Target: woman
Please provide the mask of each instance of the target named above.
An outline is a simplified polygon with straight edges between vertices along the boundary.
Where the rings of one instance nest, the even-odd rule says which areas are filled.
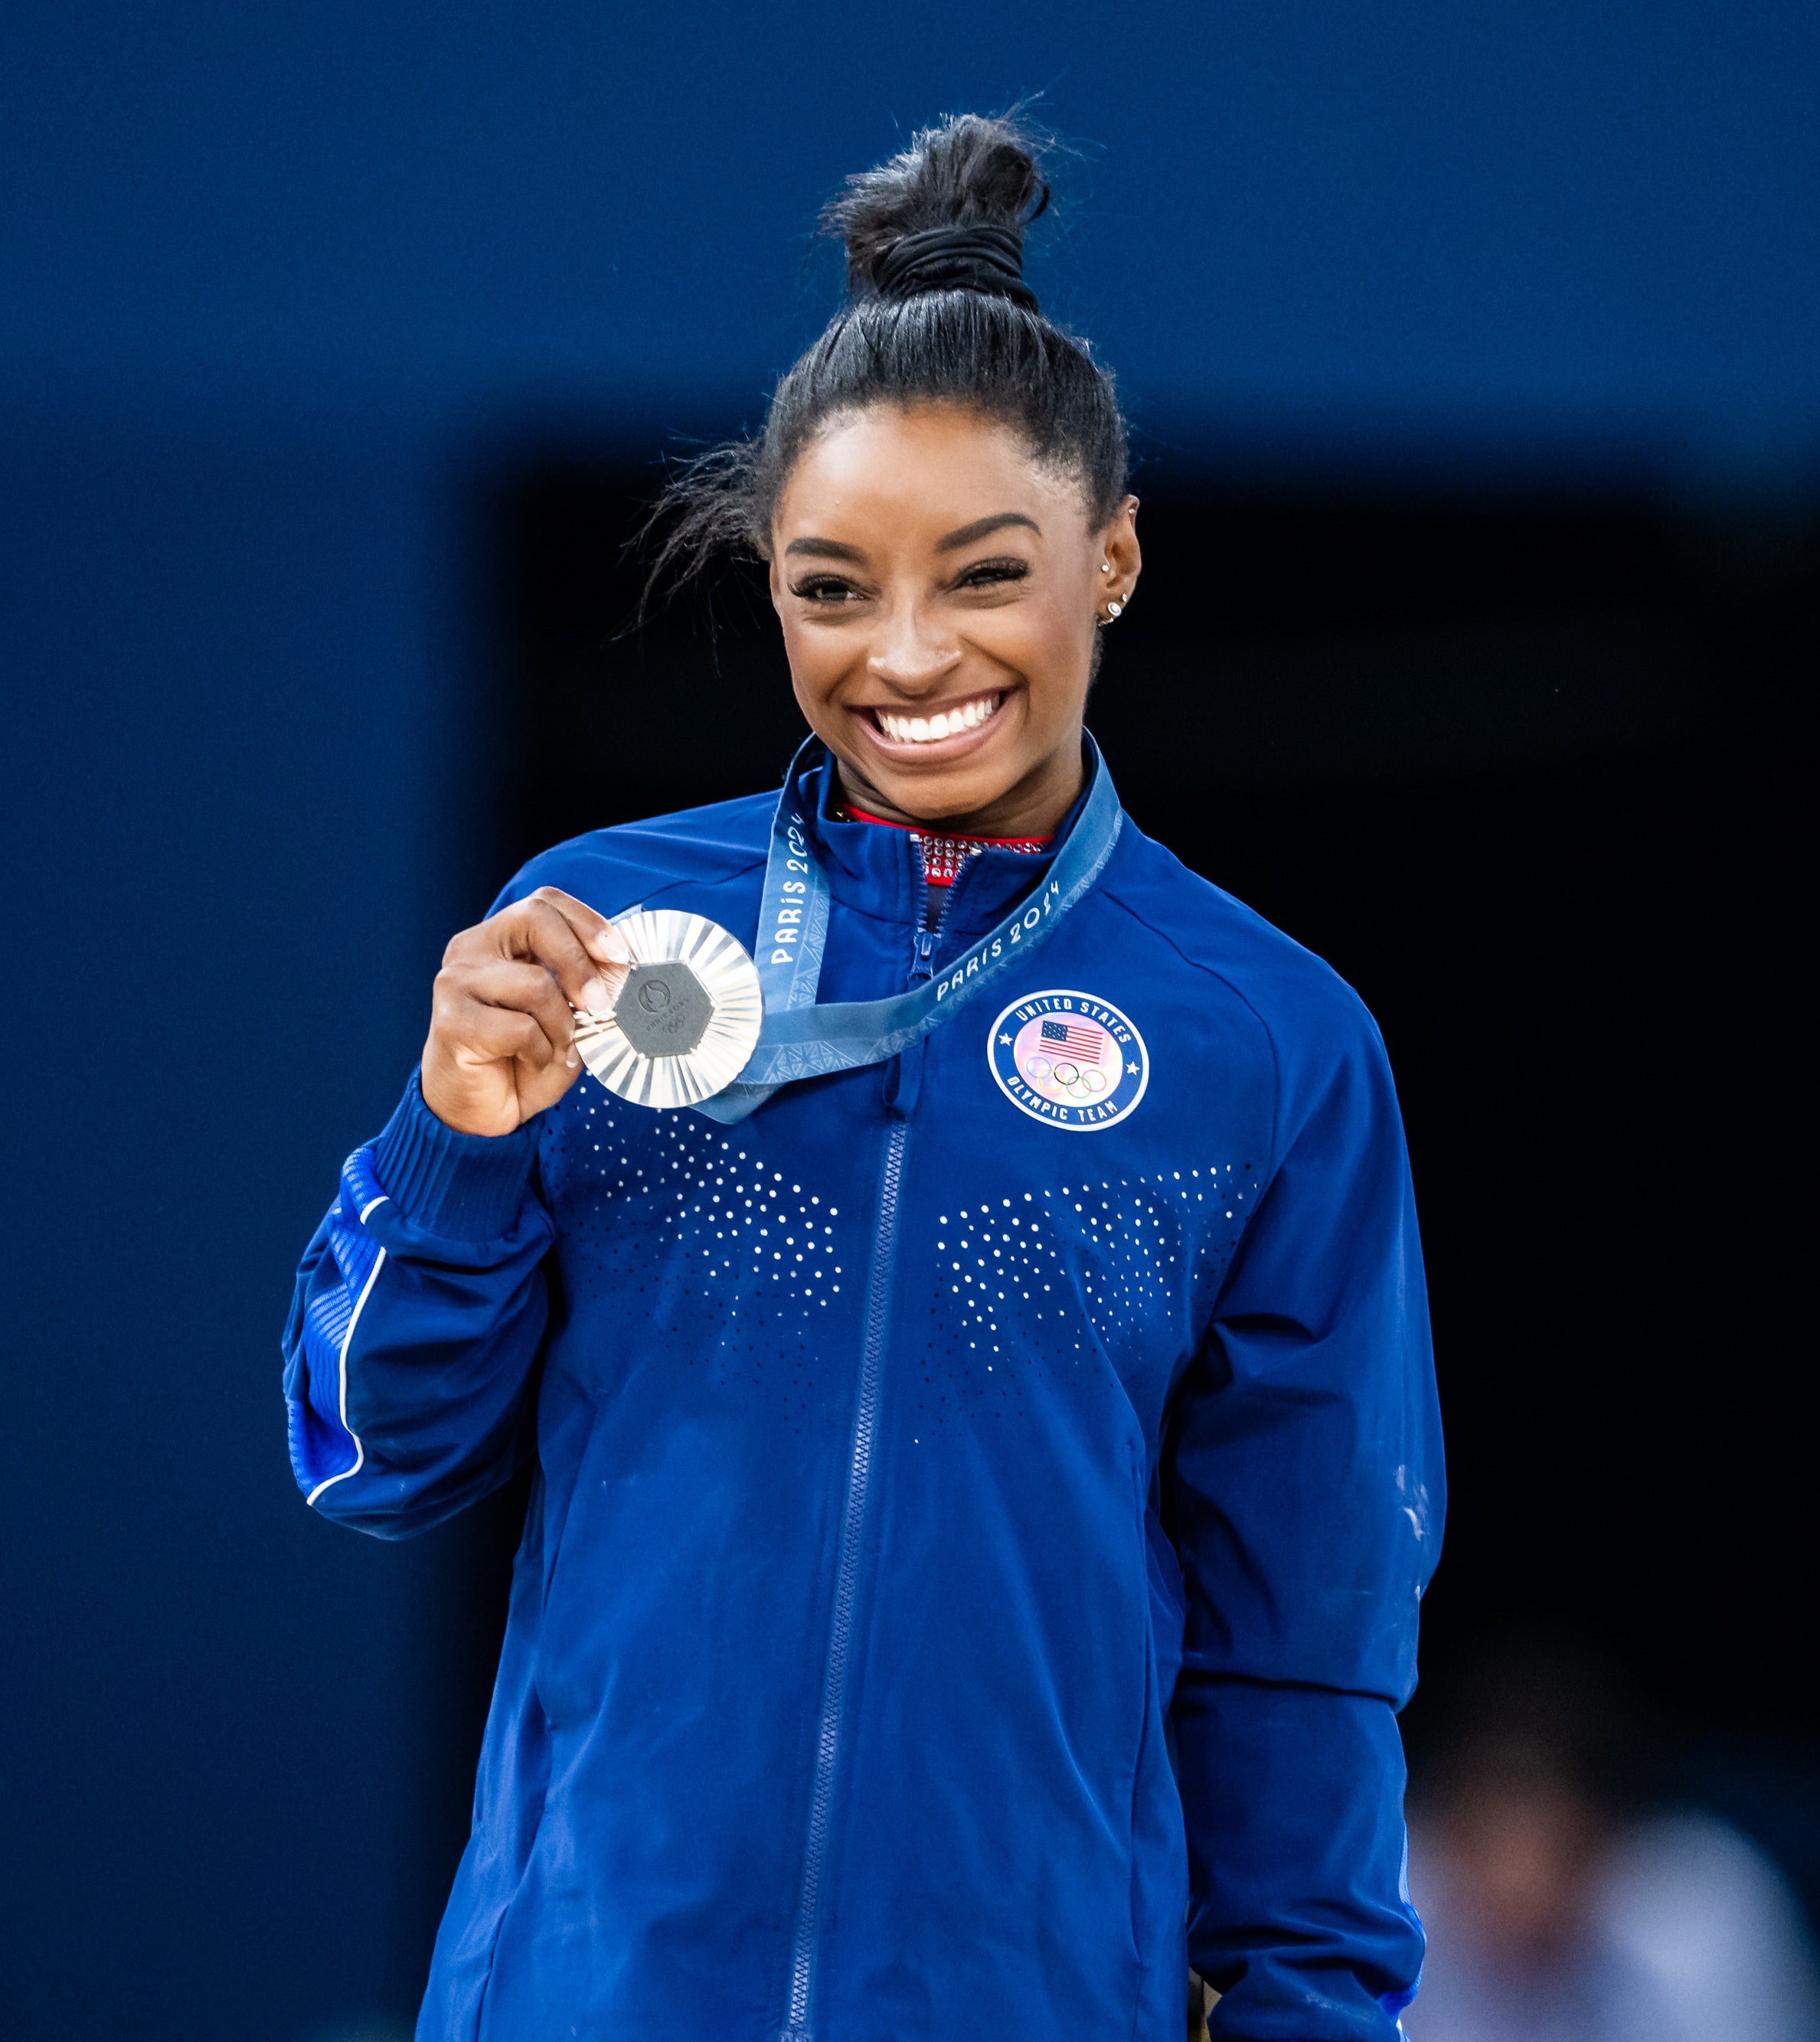
[[[1417,1976],[1422,1937],[1403,1888],[1398,1707],[1412,1686],[1417,1600],[1434,1561],[1441,1480],[1421,1271],[1401,1124],[1380,1040],[1356,997],[1317,960],[1181,866],[1126,820],[1081,721],[1102,633],[1132,598],[1141,560],[1111,379],[1041,313],[1020,273],[1021,230],[1047,193],[1015,131],[970,117],[931,132],[838,200],[854,300],[779,384],[762,438],[699,467],[672,496],[669,565],[743,543],[763,556],[810,740],[782,791],[584,836],[538,858],[446,952],[420,1070],[387,1129],[355,1154],[302,1270],[287,1340],[293,1461],[315,1509],[384,1536],[422,1528],[537,1463],[468,1848],[438,1945],[419,2036],[851,2041],[1179,2036],[1190,1964],[1218,1991],[1215,2034],[1307,2041],[1392,2035]],[[756,956],[765,1031],[736,1079],[690,1111],[649,1111],[582,1075],[608,1015],[637,1035],[622,925],[640,908],[705,916]]]

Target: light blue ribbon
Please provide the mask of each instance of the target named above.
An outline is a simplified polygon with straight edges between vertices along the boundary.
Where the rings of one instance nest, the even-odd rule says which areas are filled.
[[[774,820],[755,955],[763,999],[764,1017],[757,1044],[736,1080],[694,1109],[725,1125],[743,1120],[786,1083],[887,1061],[938,1027],[1011,966],[1021,962],[1096,881],[1112,854],[1124,818],[1098,746],[1087,737],[1089,789],[1081,811],[1037,892],[930,981],[903,993],[874,1002],[815,1004],[830,914],[828,884],[812,843],[800,782],[823,751],[818,739],[808,740],[793,761]]]

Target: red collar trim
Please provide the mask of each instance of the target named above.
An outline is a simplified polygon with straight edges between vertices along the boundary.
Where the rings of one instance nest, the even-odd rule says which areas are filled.
[[[990,847],[1027,855],[1046,853],[1053,839],[1047,837],[1006,838],[933,832],[921,826],[890,821],[847,805],[841,812],[846,819],[904,831],[916,843],[923,859],[926,881],[931,885],[944,886],[952,884],[967,861],[979,851]]]

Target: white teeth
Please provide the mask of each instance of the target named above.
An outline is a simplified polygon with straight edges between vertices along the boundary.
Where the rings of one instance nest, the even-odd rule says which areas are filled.
[[[979,726],[995,712],[1002,698],[994,695],[977,698],[950,710],[927,717],[897,716],[881,709],[874,711],[878,725],[885,736],[899,743],[931,743]]]

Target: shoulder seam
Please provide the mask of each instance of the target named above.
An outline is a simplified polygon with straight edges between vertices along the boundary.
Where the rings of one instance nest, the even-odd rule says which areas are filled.
[[[724,881],[740,877],[752,870],[763,870],[767,862],[765,857],[750,858],[715,875],[715,881]],[[645,903],[677,888],[704,883],[699,877],[691,874],[667,880],[644,896]]]
[[[1103,886],[1098,889],[1103,898],[1171,948],[1190,968],[1216,979],[1252,1015],[1263,1035],[1270,1055],[1272,1069],[1272,1100],[1270,1134],[1271,1179],[1275,1177],[1283,1095],[1282,1064],[1272,1029],[1256,1005],[1230,977],[1215,966],[1191,956],[1168,931],[1160,928],[1109,888]]]
[[[710,866],[704,871],[679,874],[661,879],[656,887],[647,891],[640,898],[647,901],[658,895],[680,886],[721,883],[742,876],[752,870],[763,869],[767,861],[765,855],[741,854],[737,862],[720,867]],[[536,855],[518,870],[503,892],[507,892],[526,880],[533,866],[587,842],[587,838],[569,839]],[[548,881],[539,880],[538,884],[549,884]]]

